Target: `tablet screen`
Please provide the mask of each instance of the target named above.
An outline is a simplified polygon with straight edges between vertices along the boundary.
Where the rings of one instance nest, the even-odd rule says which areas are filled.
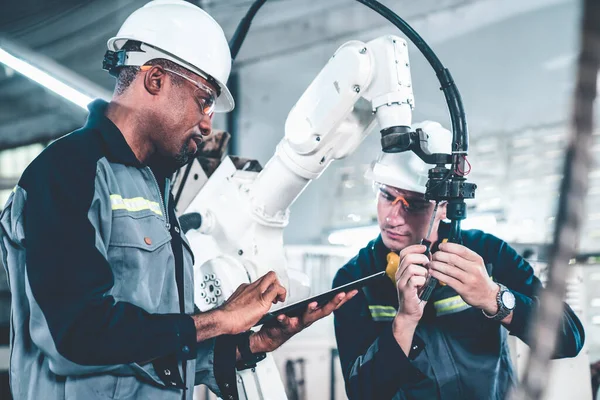
[[[362,287],[384,277],[385,275],[385,270],[377,273],[357,280],[338,287],[326,292],[292,304],[273,311],[266,314],[255,326],[261,325],[272,320],[273,319],[282,314],[292,317],[300,316],[306,309],[309,304],[316,301],[320,307],[325,304],[335,297],[339,292],[348,292]]]

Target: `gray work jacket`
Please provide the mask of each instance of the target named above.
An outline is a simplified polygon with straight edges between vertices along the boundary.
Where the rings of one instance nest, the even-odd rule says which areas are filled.
[[[194,384],[203,383],[224,398],[237,398],[235,382],[235,347],[230,340],[215,339],[197,343],[194,322],[190,316],[194,311],[193,286],[193,255],[175,217],[167,174],[139,162],[118,129],[105,115],[106,102],[96,101],[90,107],[91,113],[85,126],[48,146],[26,169],[0,216],[0,259],[8,274],[12,300],[11,334],[10,383],[14,400],[29,399],[151,399],[172,400],[191,399]]]

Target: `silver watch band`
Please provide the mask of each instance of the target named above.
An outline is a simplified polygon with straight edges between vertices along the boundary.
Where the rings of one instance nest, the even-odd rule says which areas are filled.
[[[498,310],[496,314],[492,315],[487,314],[483,309],[481,310],[484,316],[490,319],[500,321],[507,317],[511,313],[512,309],[507,308],[504,304],[502,300],[502,294],[510,289],[500,283],[496,282],[499,287],[499,290],[496,296],[496,303],[497,301]]]

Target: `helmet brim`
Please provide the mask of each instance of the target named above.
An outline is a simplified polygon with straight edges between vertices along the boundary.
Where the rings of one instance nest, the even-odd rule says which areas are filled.
[[[216,102],[215,108],[215,112],[220,113],[224,113],[232,111],[235,107],[235,101],[230,91],[225,84],[217,80],[215,80],[218,84],[221,92]]]
[[[125,65],[140,66],[149,60],[155,58],[165,58],[201,76],[210,76],[204,72],[199,70],[194,66],[167,52],[157,47],[148,44],[141,41],[137,38],[130,35],[126,37],[114,37],[109,39],[107,43],[108,50],[117,51],[129,40],[133,40],[140,41],[145,47],[143,52],[134,52],[129,55]],[[235,101],[231,93],[226,84],[211,76],[210,78],[219,85],[220,94],[216,101],[215,112],[220,113],[225,113],[231,111],[235,108]],[[149,48],[153,51],[148,52]],[[136,61],[131,60],[135,57]]]

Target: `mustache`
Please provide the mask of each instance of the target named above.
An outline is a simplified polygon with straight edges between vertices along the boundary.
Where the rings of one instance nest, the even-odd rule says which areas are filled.
[[[204,142],[204,136],[202,132],[198,130],[192,132],[189,137],[190,139],[193,138],[197,138]]]

